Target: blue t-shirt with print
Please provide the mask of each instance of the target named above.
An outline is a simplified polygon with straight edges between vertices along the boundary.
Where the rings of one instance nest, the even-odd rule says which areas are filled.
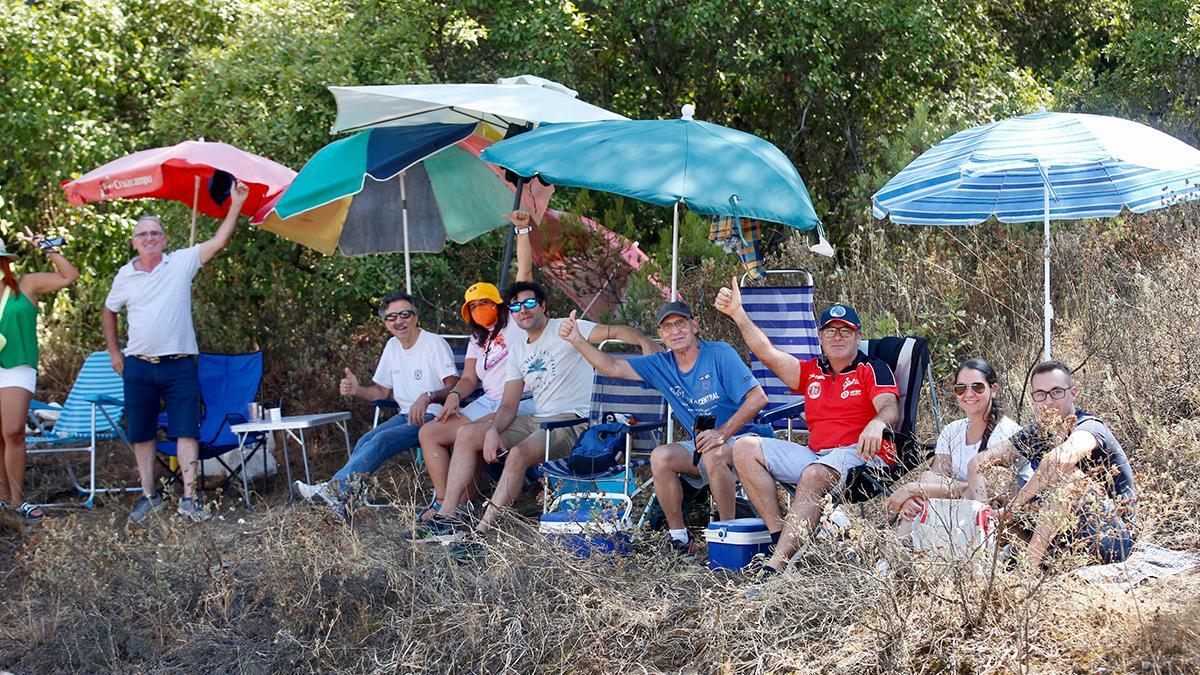
[[[679,370],[672,352],[668,351],[632,358],[628,362],[643,381],[642,386],[662,393],[689,434],[693,433],[696,417],[700,415],[713,415],[718,426],[724,424],[740,407],[746,394],[759,384],[733,347],[725,343],[700,340],[700,355],[691,369],[686,373]],[[770,425],[746,424],[737,434],[753,433],[766,437],[774,435]]]

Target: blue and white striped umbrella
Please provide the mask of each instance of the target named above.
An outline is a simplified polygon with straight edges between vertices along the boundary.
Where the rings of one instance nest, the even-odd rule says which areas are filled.
[[[1188,199],[1200,198],[1200,151],[1162,132],[1125,119],[1082,114],[1041,112],[1008,119],[962,131],[934,145],[889,181],[872,199],[875,218],[891,217],[893,222],[920,225],[975,225],[994,217],[1005,223],[1044,221],[1046,185],[1050,185],[1049,219],[1058,220],[1116,216],[1125,208],[1138,214]]]
[[[1004,223],[1043,222],[1045,239],[1044,263],[1045,295],[1044,355],[1050,357],[1050,334],[1049,221],[1116,216],[1124,209],[1141,213],[1200,197],[1200,150],[1150,127],[1120,118],[1082,114],[1038,112],[961,131],[933,146],[895,176],[872,197],[875,218],[891,218],[893,222],[917,225],[965,226],[979,224],[993,217]]]

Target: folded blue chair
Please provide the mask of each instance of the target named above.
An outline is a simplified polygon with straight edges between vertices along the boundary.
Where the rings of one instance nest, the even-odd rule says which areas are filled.
[[[201,484],[203,484],[203,460],[215,459],[230,473],[220,487],[224,490],[236,476],[242,479],[244,494],[248,494],[249,486],[243,465],[231,468],[220,456],[239,447],[239,440],[230,427],[246,421],[249,404],[257,401],[263,372],[263,356],[261,352],[241,354],[221,354],[201,353],[198,358],[198,366],[203,412],[199,436],[199,458],[201,462]],[[266,469],[266,438],[263,433],[249,434],[246,440],[245,462],[249,462],[257,452],[263,452],[264,474]],[[173,440],[158,442],[157,449],[161,455],[177,456],[177,443]],[[165,425],[165,414],[159,420]],[[173,480],[178,479],[178,474],[173,474]]]
[[[120,424],[124,414],[123,401],[123,380],[112,368],[107,352],[95,352],[87,356],[52,429],[47,430],[32,413],[39,410],[54,410],[52,406],[36,400],[32,401],[30,421],[39,432],[26,436],[27,454],[87,453],[89,457],[89,476],[87,488],[80,484],[70,463],[63,459],[72,484],[80,494],[87,495],[81,506],[93,507],[95,495],[99,493],[128,491],[127,488],[96,488],[96,455],[98,444],[104,441],[120,441],[127,444],[125,434]],[[55,506],[59,504],[42,504],[42,506]]]

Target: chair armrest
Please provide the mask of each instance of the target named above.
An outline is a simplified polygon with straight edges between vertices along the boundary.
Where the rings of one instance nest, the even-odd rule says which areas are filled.
[[[373,406],[380,409],[399,409],[398,403],[392,399],[380,399],[372,402]]]
[[[756,421],[761,424],[768,424],[780,420],[799,417],[804,411],[805,401],[801,401],[796,403],[778,408],[769,412],[765,413],[759,415]]]
[[[667,423],[664,421],[660,421],[662,422],[634,424],[636,425],[629,425],[629,432],[634,434],[661,429],[665,427]]]
[[[573,420],[564,420],[548,422],[544,422],[539,425],[542,430],[550,430],[575,426],[588,423],[588,418],[578,418]]]
[[[83,397],[83,400],[94,404],[103,405],[111,405],[124,406],[124,400],[105,395],[88,395]]]
[[[35,399],[30,401],[29,409],[30,411],[43,410],[62,410],[61,406],[57,408]]]

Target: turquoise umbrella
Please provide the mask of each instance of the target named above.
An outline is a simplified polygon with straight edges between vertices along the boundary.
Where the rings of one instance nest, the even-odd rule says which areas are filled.
[[[820,223],[805,185],[794,166],[780,150],[766,140],[741,131],[691,119],[691,106],[685,106],[682,120],[616,120],[593,122],[550,124],[493,145],[483,152],[480,158],[526,177],[538,175],[551,184],[585,188],[618,194],[654,204],[673,207],[672,298],[677,294],[679,204],[701,215],[754,218],[805,230],[817,229]]]

